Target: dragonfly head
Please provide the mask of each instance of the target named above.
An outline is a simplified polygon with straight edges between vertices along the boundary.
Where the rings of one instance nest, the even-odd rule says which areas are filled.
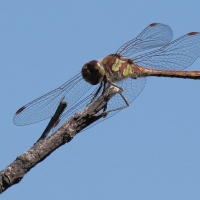
[[[98,61],[94,60],[91,61],[85,64],[82,68],[82,75],[84,79],[88,82],[93,85],[95,85],[101,82],[104,76],[105,76],[105,72],[104,68]]]

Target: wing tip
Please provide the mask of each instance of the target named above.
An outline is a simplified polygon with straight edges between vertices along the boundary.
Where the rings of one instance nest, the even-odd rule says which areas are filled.
[[[152,27],[158,25],[158,23],[153,23],[148,26]]]
[[[199,33],[197,32],[191,32],[186,35],[190,36],[195,35]]]
[[[15,114],[16,115],[20,114],[26,107],[24,106],[20,108],[20,110],[19,108]]]

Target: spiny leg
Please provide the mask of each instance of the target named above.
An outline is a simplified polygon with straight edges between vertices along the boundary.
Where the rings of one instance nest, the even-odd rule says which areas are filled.
[[[91,101],[91,102],[96,98],[102,87],[102,82],[101,82],[99,87],[95,93]]]
[[[129,103],[125,97],[122,93],[123,92],[119,92],[120,96],[122,97],[126,104],[127,105],[122,107],[124,108],[129,107]]]
[[[105,83],[103,84],[109,83],[111,87],[112,86],[118,88],[120,90],[119,93],[122,98],[126,104],[125,106],[122,106],[118,108],[107,111],[106,108],[107,110],[107,103],[103,110],[103,112],[107,112],[107,113],[115,111],[124,109],[125,108],[129,107],[129,104],[127,100],[123,94],[122,95],[123,90],[124,89],[120,87],[113,82],[106,76],[106,80],[103,82]],[[103,89],[102,95],[104,92],[104,91]],[[105,85],[104,86],[104,88],[105,90]]]

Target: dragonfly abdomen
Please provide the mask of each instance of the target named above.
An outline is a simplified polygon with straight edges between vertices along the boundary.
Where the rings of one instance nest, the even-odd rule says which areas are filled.
[[[196,79],[200,79],[200,72],[198,71],[178,71],[162,70],[156,70],[140,67],[139,67],[141,71],[141,76],[149,76],[164,77],[179,78]]]

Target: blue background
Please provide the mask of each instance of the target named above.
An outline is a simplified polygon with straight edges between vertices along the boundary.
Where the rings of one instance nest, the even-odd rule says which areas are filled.
[[[164,200],[195,200],[200,198],[200,81],[163,78],[148,78],[145,88],[131,106],[113,117],[79,134],[69,143],[55,151],[46,159],[31,170],[20,183],[10,188],[1,195],[1,199],[11,200],[16,199],[90,199],[101,200],[105,199]],[[127,0],[105,1],[51,0],[35,1],[12,0],[8,1],[0,0],[0,91],[1,97],[0,112],[1,116],[0,137],[0,165],[1,171],[20,155],[29,149],[38,138],[46,125],[47,121],[27,126],[18,127],[13,124],[12,119],[16,110],[25,104],[59,86],[79,72],[83,64],[90,60],[100,59],[109,54],[114,52],[124,43],[135,37],[149,24],[155,22],[165,23],[173,29],[175,39],[192,31],[200,31],[200,4],[199,0],[188,1],[184,0],[167,0],[163,1],[155,0]],[[188,70],[200,70],[200,58]]]

